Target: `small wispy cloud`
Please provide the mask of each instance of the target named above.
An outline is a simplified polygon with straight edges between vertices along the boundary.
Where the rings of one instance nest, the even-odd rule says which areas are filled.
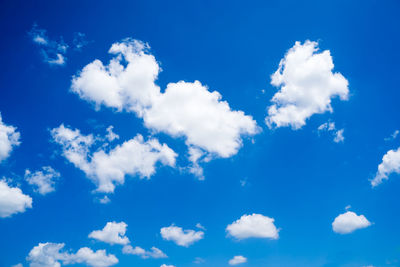
[[[335,123],[336,122],[328,122],[321,124],[318,128],[318,133],[323,132],[330,132],[332,133],[334,137],[333,140],[335,143],[339,143],[344,142],[345,139],[343,133],[344,133],[344,129],[337,129]]]
[[[34,43],[40,47],[40,51],[42,55],[43,61],[51,65],[57,65],[61,66],[66,63],[66,59],[65,55],[67,51],[69,46],[65,43],[62,37],[60,37],[59,41],[51,40],[48,36],[46,30],[41,28],[35,23],[32,28],[28,33]]]

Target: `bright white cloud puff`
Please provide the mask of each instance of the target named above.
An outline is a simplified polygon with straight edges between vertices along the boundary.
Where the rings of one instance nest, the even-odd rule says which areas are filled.
[[[65,245],[64,243],[40,243],[32,249],[29,253],[27,260],[30,264],[30,267],[60,267],[62,262],[63,265],[76,264],[84,264],[88,266],[95,267],[108,267],[114,265],[118,263],[118,259],[112,254],[107,254],[105,250],[100,250],[94,251],[87,247],[80,248],[76,253],[71,253],[62,251]]]
[[[27,182],[31,185],[34,186],[34,190],[40,194],[45,195],[51,192],[55,192],[55,186],[56,182],[60,176],[60,173],[54,170],[52,167],[48,166],[44,166],[41,170],[36,171],[32,173],[28,168],[25,172],[25,176],[24,177]]]
[[[129,243],[129,239],[125,235],[127,227],[127,224],[123,222],[118,223],[116,222],[108,222],[104,227],[102,230],[96,230],[92,232],[89,234],[89,238],[92,238],[112,245],[116,244],[125,245]]]
[[[230,264],[228,265],[238,265],[244,263],[248,262],[247,261],[247,258],[243,256],[239,255],[237,256],[235,256],[231,259],[230,259],[228,263]]]
[[[188,247],[194,243],[204,238],[204,232],[202,231],[188,230],[184,230],[180,227],[173,225],[170,226],[161,228],[160,232],[163,239],[175,242],[178,246]]]
[[[342,100],[347,100],[349,95],[348,82],[341,74],[332,72],[334,65],[329,49],[319,53],[318,42],[307,41],[303,44],[298,42],[289,50],[281,61],[277,70],[271,77],[271,84],[280,89],[273,97],[271,101],[273,103],[268,109],[268,115],[265,120],[267,125],[271,128],[278,127],[290,126],[294,129],[298,129],[306,124],[306,120],[314,114],[321,114],[328,111],[333,112],[331,101],[333,97],[338,97]]]
[[[383,180],[388,179],[389,175],[393,173],[395,173],[399,174],[400,172],[400,147],[396,150],[390,150],[383,156],[382,161],[378,166],[378,170],[375,176],[371,181],[371,185],[374,187],[382,183]]]
[[[148,178],[155,173],[156,163],[160,162],[164,165],[175,166],[175,161],[177,154],[165,144],[160,144],[158,140],[154,138],[145,141],[143,137],[139,135],[115,147],[108,152],[102,149],[91,154],[90,149],[96,141],[94,135],[82,135],[78,129],[73,130],[63,125],[50,131],[54,141],[62,146],[64,157],[82,171],[94,182],[97,187],[96,192],[110,193],[114,192],[115,186],[124,183],[126,175],[138,175],[142,178]]]
[[[32,199],[30,196],[23,194],[20,188],[16,187],[12,187],[4,180],[0,180],[0,218],[4,218],[9,217],[17,213],[23,213],[28,208],[32,208]]]
[[[255,214],[240,216],[242,217],[226,227],[226,232],[227,230],[228,235],[238,239],[256,238],[279,239],[279,231],[274,224],[274,219],[263,215],[253,213]]]
[[[155,83],[160,71],[160,67],[154,56],[149,53],[149,45],[137,40],[127,39],[121,42],[113,44],[108,52],[115,56],[106,67],[100,60],[96,60],[84,67],[72,80],[71,90],[85,100],[95,104],[97,110],[102,105],[120,111],[136,112],[137,116],[143,119],[145,126],[155,132],[163,132],[175,137],[184,137],[189,148],[196,148],[190,150],[190,159],[193,164],[191,171],[201,177],[202,173],[197,161],[208,161],[212,157],[204,157],[205,152],[218,157],[226,158],[236,154],[242,145],[242,136],[256,134],[260,129],[250,115],[246,115],[241,111],[232,110],[227,102],[222,100],[221,94],[216,91],[210,92],[206,86],[202,85],[199,81],[191,82],[185,82],[169,83],[163,94]],[[196,156],[192,155],[195,150]]]
[[[20,145],[20,133],[16,131],[16,127],[8,125],[7,125],[2,121],[2,117],[0,113],[0,163],[9,157],[14,147]]]
[[[371,224],[366,218],[364,215],[358,215],[352,211],[348,211],[344,213],[337,216],[332,224],[332,228],[334,232],[341,234],[348,234],[354,232],[355,230],[365,228],[370,226]]]

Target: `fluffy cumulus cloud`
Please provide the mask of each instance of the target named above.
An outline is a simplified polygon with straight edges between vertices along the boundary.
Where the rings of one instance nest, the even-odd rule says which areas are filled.
[[[119,145],[108,151],[100,149],[93,153],[90,152],[92,145],[96,142],[96,138],[92,135],[82,135],[78,129],[73,130],[63,125],[51,131],[54,141],[62,146],[65,158],[80,169],[96,184],[98,192],[110,193],[114,191],[116,185],[124,183],[125,175],[137,175],[143,178],[148,178],[155,173],[156,164],[159,162],[164,165],[175,166],[175,161],[177,154],[165,144],[160,144],[158,140],[154,138],[145,141],[143,137],[139,135],[130,140],[126,141]]]
[[[163,264],[159,267],[175,267],[175,265],[171,265]]]
[[[8,125],[7,125],[2,121],[2,117],[0,113],[0,163],[4,160],[9,157],[10,154],[14,147],[19,145],[20,143],[19,138],[20,140],[20,133],[16,131],[16,127]]]
[[[35,44],[39,46],[44,61],[50,65],[64,65],[66,61],[65,55],[69,46],[64,42],[62,36],[59,41],[55,41],[50,39],[47,35],[46,30],[39,28],[37,24],[34,24],[29,34]]]
[[[32,208],[32,199],[30,196],[23,194],[20,188],[11,186],[4,180],[0,180],[0,217],[3,218],[9,217],[14,214],[19,213],[25,212],[26,208]]]
[[[124,222],[108,222],[104,227],[102,230],[96,230],[90,233],[89,237],[112,245],[115,244],[125,245],[129,243],[129,239],[125,236],[127,228],[127,224]]]
[[[160,232],[163,239],[175,242],[177,245],[187,247],[200,240],[204,238],[204,232],[202,231],[188,230],[184,230],[180,227],[173,225],[170,226],[161,228]]]
[[[378,170],[375,176],[371,181],[371,185],[374,187],[382,183],[383,180],[388,179],[389,174],[395,173],[399,174],[400,172],[400,147],[396,150],[390,150],[383,156],[382,161],[378,166]]]
[[[150,54],[148,45],[136,40],[127,39],[121,42],[113,44],[108,52],[115,56],[106,66],[100,60],[96,60],[84,67],[77,75],[73,77],[71,90],[87,101],[94,103],[97,108],[103,105],[121,111],[135,112],[139,118],[143,118],[145,126],[155,132],[163,132],[175,137],[184,137],[189,148],[190,159],[193,164],[192,172],[200,176],[202,172],[197,161],[207,161],[211,159],[203,154],[208,153],[213,156],[226,158],[236,154],[242,143],[242,135],[255,135],[260,130],[251,116],[246,115],[241,111],[232,110],[227,102],[222,100],[221,94],[216,91],[211,92],[207,87],[198,81],[169,83],[163,94],[155,83],[160,71],[160,67],[154,56]]]
[[[255,238],[259,238],[278,239],[279,237],[278,230],[274,224],[274,219],[260,214],[253,214],[251,215],[244,215],[239,219],[234,222],[226,227],[226,232],[227,230],[228,235],[238,239]]]
[[[237,256],[235,256],[231,259],[230,259],[228,263],[230,264],[228,265],[236,265],[240,264],[245,263],[247,262],[247,258],[243,256],[239,255]]]
[[[140,117],[145,108],[150,106],[160,92],[160,88],[153,83],[157,79],[160,68],[154,56],[148,53],[148,45],[140,41],[136,40],[127,39],[121,42],[113,44],[108,52],[116,56],[105,66],[100,60],[96,60],[84,67],[77,76],[73,76],[71,90],[79,95],[81,98],[93,103],[99,108],[102,105],[113,108],[120,111],[124,110],[136,112]]]
[[[55,191],[55,185],[58,178],[60,177],[60,173],[55,170],[51,167],[50,166],[46,166],[39,170],[32,173],[28,168],[25,172],[25,179],[30,185],[34,186],[34,190],[40,194],[45,195],[51,192]]]
[[[144,259],[151,258],[167,258],[167,256],[164,252],[159,249],[155,247],[153,247],[148,251],[138,246],[134,247],[131,246],[131,245],[127,245],[123,247],[122,251],[124,254],[128,254],[135,255],[139,256]]]
[[[112,254],[107,254],[105,250],[100,250],[94,251],[89,248],[85,247],[81,248],[75,253],[71,253],[63,251],[65,244],[63,243],[40,243],[32,249],[29,253],[27,260],[30,264],[30,267],[60,267],[62,262],[63,265],[76,264],[84,264],[88,266],[97,267],[106,267],[114,265],[118,263],[118,259]]]
[[[332,224],[332,228],[334,232],[342,234],[348,234],[354,232],[355,230],[365,228],[370,226],[371,224],[366,218],[364,215],[358,215],[352,211],[348,211],[342,214],[341,214],[335,218],[333,223]]]
[[[280,89],[273,97],[271,101],[273,103],[268,109],[268,115],[265,120],[268,127],[279,127],[290,126],[294,129],[298,129],[306,124],[306,120],[314,114],[321,114],[328,111],[333,112],[331,104],[332,98],[338,97],[342,100],[347,100],[349,95],[348,82],[339,72],[333,72],[334,65],[329,49],[319,53],[318,42],[307,41],[303,44],[298,42],[289,50],[281,61],[277,70],[271,77],[271,84]]]

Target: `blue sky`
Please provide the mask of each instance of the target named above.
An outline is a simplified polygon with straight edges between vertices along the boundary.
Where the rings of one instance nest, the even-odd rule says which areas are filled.
[[[1,52],[0,81],[0,266],[177,266],[398,266],[400,259],[399,226],[400,155],[399,116],[399,2],[390,1],[197,1],[2,1],[0,10]]]

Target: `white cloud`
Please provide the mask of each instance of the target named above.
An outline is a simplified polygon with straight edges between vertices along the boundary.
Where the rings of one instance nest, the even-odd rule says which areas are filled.
[[[173,265],[169,265],[163,264],[159,267],[176,267]]]
[[[50,243],[40,243],[32,249],[29,253],[27,259],[30,263],[30,267],[61,267],[61,261],[65,265],[80,263],[83,263],[89,266],[96,267],[106,267],[114,265],[118,263],[118,259],[112,254],[107,254],[105,250],[100,250],[94,251],[89,248],[85,247],[81,248],[75,254],[63,251],[62,251],[65,245],[64,243]]]
[[[9,186],[5,180],[0,180],[0,217],[3,218],[9,217],[14,214],[19,213],[25,212],[26,208],[32,208],[32,199],[30,196],[23,194],[20,188],[14,187]]]
[[[333,139],[334,142],[337,143],[344,142],[344,138],[345,139],[343,135],[344,131],[344,129],[337,129],[334,122],[326,122],[318,127],[318,132],[320,132],[324,131],[333,133],[334,138]]]
[[[245,263],[247,262],[247,258],[243,256],[239,255],[237,256],[235,256],[231,259],[230,259],[228,263],[230,264],[228,265],[236,265],[240,264]]]
[[[4,124],[1,114],[0,115],[0,163],[7,158],[8,158],[14,147],[19,145],[20,143],[19,138],[20,140],[20,133],[16,131],[16,127]]]
[[[334,142],[338,143],[343,142],[344,142],[344,137],[343,135],[344,129],[339,129],[341,130],[337,130],[335,133]]]
[[[93,135],[82,135],[79,130],[73,130],[62,125],[56,128],[51,131],[54,141],[63,146],[63,155],[78,168],[80,169],[96,184],[98,192],[110,193],[113,192],[117,184],[123,184],[125,180],[125,175],[138,175],[142,178],[148,178],[155,173],[155,167],[158,162],[172,167],[175,166],[175,159],[177,154],[165,144],[160,144],[158,140],[154,138],[144,141],[143,137],[139,135],[130,140],[126,141],[107,152],[101,149],[93,153],[90,153],[90,148],[95,142]]]
[[[321,114],[328,111],[333,112],[331,104],[331,99],[337,96],[342,100],[347,100],[349,95],[348,82],[340,73],[332,73],[334,66],[329,50],[318,53],[319,47],[317,42],[306,41],[303,45],[299,41],[289,50],[281,61],[278,69],[271,77],[271,84],[279,88],[279,90],[273,97],[271,101],[273,103],[268,109],[268,115],[265,120],[268,127],[279,127],[290,126],[294,129],[298,129],[306,124],[306,120],[314,114]]]
[[[399,130],[395,130],[390,136],[391,137],[384,138],[385,141],[390,141],[396,139],[400,132]]]
[[[10,267],[22,267],[24,266],[20,263],[17,264]]]
[[[160,232],[163,239],[175,242],[177,245],[187,247],[200,240],[204,238],[204,232],[202,231],[188,230],[184,230],[180,227],[174,226],[176,225],[172,225],[170,226],[161,228]]]
[[[64,65],[66,60],[65,55],[69,46],[64,42],[62,36],[59,41],[50,40],[47,35],[46,30],[39,28],[37,24],[34,24],[29,34],[31,37],[33,42],[39,46],[44,61],[50,65]]]
[[[105,250],[98,250],[94,252],[94,251],[89,248],[85,247],[79,249],[75,255],[71,255],[71,258],[64,264],[73,263],[83,263],[89,266],[98,267],[106,267],[114,265],[118,263],[118,260],[114,255],[110,254],[108,256]]]
[[[33,173],[29,170],[27,169],[25,172],[25,179],[29,184],[34,186],[35,191],[41,194],[41,195],[45,195],[51,192],[55,191],[55,186],[56,180],[60,177],[60,173],[56,171],[51,167],[50,166],[49,166],[42,167],[42,170],[39,170]]]
[[[100,60],[96,60],[84,67],[78,75],[73,77],[71,90],[79,95],[81,98],[94,103],[98,109],[102,105],[113,108],[120,111],[124,110],[136,112],[141,117],[143,109],[151,105],[154,99],[160,92],[160,88],[153,83],[157,79],[160,69],[155,57],[147,52],[149,48],[147,44],[137,40],[127,39],[119,43],[114,43],[108,52],[116,56],[105,67]],[[126,61],[126,66],[123,65]]]
[[[226,227],[226,230],[230,236],[234,237],[238,239],[255,238],[261,238],[278,239],[279,237],[278,230],[274,224],[274,219],[260,214],[253,214],[251,215],[244,215],[239,219],[234,222]]]
[[[258,130],[256,122],[251,117],[246,115],[241,111],[232,111],[227,101],[221,101],[222,96],[216,91],[210,92],[207,87],[203,85],[198,81],[192,83],[180,81],[182,82],[168,84],[164,94],[160,95],[149,109],[145,111],[144,120],[146,126],[154,130],[164,132],[177,137],[182,136],[186,137],[186,142],[188,146],[194,146],[221,157],[226,158],[236,154],[242,143],[241,139],[241,135],[252,135],[256,134]]]
[[[110,142],[114,140],[119,139],[119,135],[113,132],[113,128],[114,128],[113,126],[110,126],[106,129],[107,133],[106,138],[109,140],[107,141],[111,141]]]
[[[152,258],[167,258],[167,256],[164,252],[159,249],[155,247],[152,247],[150,251],[146,251],[146,250],[138,246],[134,247],[134,249],[131,245],[127,245],[123,247],[123,253],[126,254],[136,255],[142,257],[143,259]]]
[[[197,222],[196,227],[203,230],[207,230],[206,229],[204,226],[199,223],[198,224]]]
[[[382,163],[379,164],[378,169],[378,170],[375,176],[371,181],[371,185],[374,187],[380,184],[381,184],[384,179],[388,179],[388,176],[393,173],[395,173],[399,174],[400,172],[400,147],[396,150],[390,150],[384,155],[382,159]]]
[[[63,252],[59,251],[66,245],[62,243],[40,243],[32,249],[29,253],[27,259],[30,263],[30,267],[61,267],[60,261],[68,260],[70,254]]]
[[[89,234],[89,238],[92,238],[112,245],[115,244],[126,245],[130,242],[128,238],[125,235],[127,227],[127,224],[123,222],[118,223],[116,222],[108,222],[102,230],[98,230],[94,231]]]
[[[169,83],[163,94],[155,83],[161,68],[154,57],[148,52],[149,46],[138,40],[127,39],[113,44],[109,51],[114,57],[106,67],[100,60],[96,60],[84,67],[72,80],[71,90],[76,93],[83,99],[95,104],[97,109],[103,105],[121,111],[135,112],[139,118],[143,118],[145,126],[155,132],[163,132],[177,138],[184,137],[189,148],[190,159],[193,165],[189,170],[201,178],[203,174],[198,162],[211,160],[204,154],[225,158],[235,155],[242,144],[242,136],[247,135],[254,135],[260,130],[256,123],[251,116],[246,115],[241,111],[232,110],[227,102],[221,100],[222,96],[216,91],[212,92],[198,81],[192,82],[185,82]]]
[[[332,228],[334,232],[342,234],[347,234],[359,229],[365,228],[371,225],[371,224],[366,218],[364,215],[357,215],[356,213],[349,211],[346,212],[337,216],[332,224]]]

